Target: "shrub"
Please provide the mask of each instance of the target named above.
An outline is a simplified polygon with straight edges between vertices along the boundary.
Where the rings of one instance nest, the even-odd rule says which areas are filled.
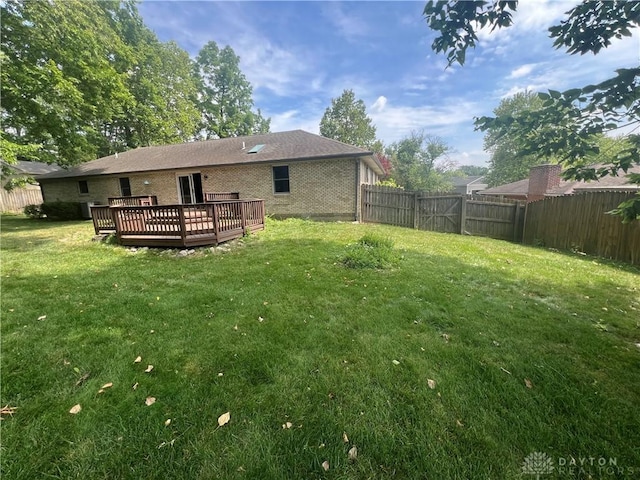
[[[390,239],[371,234],[367,234],[354,244],[346,245],[345,252],[340,259],[342,264],[349,268],[360,269],[367,268],[382,269],[396,264],[399,259],[397,252],[393,248],[393,241]]]
[[[36,204],[30,204],[25,206],[23,211],[26,216],[32,219],[39,219],[43,218],[42,205]]]
[[[63,202],[59,201],[57,202],[46,202],[42,204],[42,212],[48,219],[61,221],[68,220],[78,220],[82,219],[82,213],[80,203],[76,202]]]

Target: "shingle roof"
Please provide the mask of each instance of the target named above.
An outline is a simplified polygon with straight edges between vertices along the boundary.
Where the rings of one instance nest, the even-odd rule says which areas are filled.
[[[565,180],[561,180],[559,185],[547,191],[545,195],[556,196],[570,194],[576,190],[583,191],[608,190],[638,190],[639,188],[636,184],[632,184],[622,171],[619,176],[614,176],[608,175],[596,181],[584,182],[586,181]],[[525,179],[519,181],[490,188],[480,192],[484,195],[528,195],[529,179]],[[640,166],[634,166],[628,170],[628,173],[640,173]]]
[[[61,168],[56,165],[50,165],[42,162],[24,161],[20,160],[14,164],[8,165],[9,168],[17,173],[27,175],[40,175],[49,173],[61,170]]]
[[[201,141],[179,144],[143,147],[97,159],[68,169],[40,176],[37,180],[72,177],[129,173],[225,165],[232,165],[295,160],[304,160],[343,157],[368,157],[371,166],[382,173],[382,169],[371,156],[372,152],[331,139],[300,130],[258,135]],[[247,153],[254,147],[261,144],[265,146],[256,153]]]

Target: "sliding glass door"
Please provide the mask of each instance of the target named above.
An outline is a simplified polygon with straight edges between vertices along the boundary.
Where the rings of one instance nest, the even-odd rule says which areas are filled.
[[[181,204],[203,203],[204,199],[202,185],[201,173],[192,173],[187,175],[181,175],[177,177],[179,198]]]

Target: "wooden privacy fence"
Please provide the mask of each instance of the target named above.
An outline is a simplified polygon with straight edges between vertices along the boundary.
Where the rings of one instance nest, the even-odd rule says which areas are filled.
[[[439,195],[405,191],[393,187],[362,185],[362,218],[364,222],[381,223],[432,231],[474,235],[514,241],[521,241],[524,218],[525,203],[512,200],[500,200],[489,197],[448,194]]]
[[[603,191],[605,192],[586,192],[568,196],[550,197],[528,204],[523,239],[523,243],[567,250],[571,249],[590,254],[640,265],[640,220],[624,225],[619,216],[605,214],[625,200],[632,198],[634,194],[629,192]]]
[[[39,205],[43,203],[43,199],[40,187],[38,186],[29,186],[24,188],[16,188],[9,192],[5,189],[0,187],[0,211],[5,212],[22,213],[25,206],[34,204]]]

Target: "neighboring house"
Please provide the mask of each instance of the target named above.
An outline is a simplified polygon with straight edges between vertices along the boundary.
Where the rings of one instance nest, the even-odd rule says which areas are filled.
[[[25,206],[32,204],[41,204],[43,200],[40,185],[27,183],[24,187],[17,187],[8,192],[4,187],[7,183],[13,180],[20,179],[29,180],[36,176],[59,171],[60,167],[39,162],[25,161],[19,161],[15,164],[5,166],[11,170],[11,174],[7,177],[2,179],[2,187],[0,190],[0,210],[3,212],[11,212],[13,213],[22,212]]]
[[[211,140],[172,145],[143,147],[91,161],[63,171],[39,176],[45,201],[66,201],[107,204],[108,197],[123,196],[156,195],[159,205],[201,203],[205,192],[240,192],[240,198],[259,198],[265,200],[266,214],[278,217],[305,217],[327,220],[359,220],[361,185],[376,183],[383,170],[379,162],[374,159],[372,152],[300,130],[285,132]]]
[[[463,195],[471,195],[476,194],[481,191],[486,189],[488,185],[484,180],[484,176],[468,176],[466,177],[455,177],[452,179],[453,189],[454,192]]]
[[[618,176],[606,176],[597,181],[590,182],[571,180],[563,180],[561,176],[562,170],[561,165],[540,165],[531,168],[529,178],[515,182],[498,186],[484,190],[479,194],[527,201],[532,202],[546,197],[566,195],[579,192],[594,191],[636,191],[640,190],[640,186],[630,183],[623,172]],[[640,173],[640,166],[634,166],[627,173]]]

